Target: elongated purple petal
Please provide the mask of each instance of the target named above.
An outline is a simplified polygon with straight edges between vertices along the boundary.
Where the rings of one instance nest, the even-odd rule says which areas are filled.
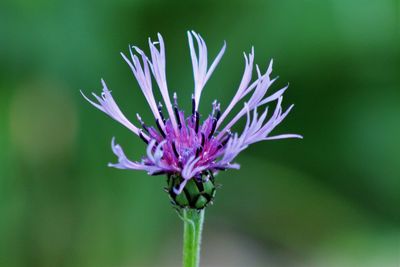
[[[261,101],[263,101],[263,97],[264,97],[267,91],[275,80],[271,80],[269,76],[272,70],[272,60],[266,72],[266,75],[261,75],[259,70],[257,66],[258,78],[259,76],[257,85],[254,90],[252,95],[247,103],[248,107],[248,109],[252,110],[258,106]],[[223,129],[216,138],[220,138],[224,135],[226,131],[232,128],[232,126],[238,122],[238,120],[246,114],[247,108],[243,107],[239,112]],[[274,98],[269,98],[272,99]]]
[[[93,94],[98,102],[99,103],[96,103],[84,95],[82,91],[81,92],[82,96],[90,103],[94,106],[108,115],[115,120],[119,122],[129,129],[137,135],[139,135],[139,129],[130,122],[121,111],[111,95],[111,91],[109,91],[104,80],[101,80],[103,86],[103,90],[100,98],[99,96],[98,96],[93,93]],[[148,139],[148,136],[145,134],[143,134],[144,137]]]
[[[251,92],[247,89],[249,88],[249,84],[252,78],[252,74],[254,58],[254,48],[252,48],[251,53],[247,56],[244,52],[245,64],[245,68],[243,76],[238,89],[236,93],[228,106],[221,116],[217,124],[217,130],[219,127],[230,112],[241,99],[249,92]]]
[[[120,169],[124,169],[143,170],[147,170],[145,166],[143,164],[135,162],[130,161],[126,156],[123,150],[120,145],[115,143],[115,139],[113,136],[111,145],[114,153],[118,158],[118,163],[109,163],[108,166]]]
[[[177,123],[172,106],[168,90],[166,76],[165,52],[164,42],[162,36],[158,33],[158,42],[156,43],[152,42],[149,38],[149,45],[151,53],[151,69],[154,77],[157,83],[164,101],[168,114],[171,120],[173,126],[176,131],[177,127]],[[159,50],[154,46],[158,43],[159,45]]]
[[[202,91],[206,83],[215,69],[222,57],[225,51],[226,47],[225,41],[223,46],[211,65],[207,71],[207,47],[203,39],[200,35],[193,31],[187,31],[188,38],[190,51],[192,61],[194,78],[194,89],[195,109],[197,112],[199,104]],[[193,37],[197,40],[198,56],[196,52],[193,42]]]
[[[131,47],[129,49],[131,57],[130,61],[122,52],[121,54],[124,59],[130,67],[136,79],[143,94],[144,95],[155,118],[159,120],[162,128],[164,128],[163,120],[161,119],[153,92],[152,88],[151,75],[149,71],[148,59],[142,51],[136,47],[134,47],[137,52],[141,55],[143,64],[143,68],[137,56],[133,54]]]

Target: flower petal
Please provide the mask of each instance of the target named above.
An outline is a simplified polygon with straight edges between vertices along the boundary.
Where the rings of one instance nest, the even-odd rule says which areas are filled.
[[[131,47],[129,47],[131,57],[130,61],[122,52],[121,54],[124,59],[130,67],[137,81],[142,92],[145,97],[154,116],[154,117],[160,121],[160,126],[164,129],[164,125],[159,112],[154,96],[152,88],[151,77],[149,70],[148,58],[146,56],[141,50],[136,47],[134,47],[137,52],[141,55],[143,64],[143,68],[137,56],[133,54]]]
[[[222,57],[225,51],[226,47],[226,41],[220,51],[216,57],[208,70],[207,69],[207,47],[203,39],[200,35],[193,31],[187,31],[188,38],[190,51],[192,62],[194,78],[194,91],[195,109],[197,112],[199,104],[202,91],[206,83],[215,69]],[[197,56],[193,41],[194,36],[197,42],[198,54]]]
[[[140,133],[139,129],[130,122],[121,111],[111,95],[111,91],[109,91],[104,80],[101,80],[103,87],[103,91],[100,97],[93,93],[98,103],[96,103],[84,95],[82,91],[80,92],[86,100],[94,106],[108,115],[115,120],[119,122],[129,129],[137,135]],[[148,139],[148,136],[145,134],[143,134],[144,138]]]
[[[150,66],[154,77],[157,83],[164,101],[168,114],[171,120],[173,126],[176,131],[178,129],[176,120],[172,106],[168,90],[166,78],[165,50],[164,44],[162,36],[158,32],[158,42],[152,42],[149,37],[149,44],[151,55],[151,62]],[[159,45],[159,50],[154,46],[158,43]]]
[[[118,158],[118,163],[109,163],[108,166],[120,169],[124,169],[143,170],[147,170],[145,165],[142,164],[137,162],[133,162],[128,159],[125,154],[123,150],[119,144],[115,144],[115,139],[113,136],[111,145],[114,153]]]

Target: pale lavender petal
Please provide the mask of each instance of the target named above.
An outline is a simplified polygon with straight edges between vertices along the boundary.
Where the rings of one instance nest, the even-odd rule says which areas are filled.
[[[156,148],[153,156],[155,161],[156,166],[157,165],[159,165],[163,162],[161,162],[163,154],[163,148],[164,144],[168,141],[165,140],[163,141],[162,142],[158,144]]]
[[[152,139],[153,140],[150,140],[149,144],[148,144],[146,152],[147,152],[147,157],[150,161],[154,162],[156,161],[152,151],[153,151],[154,147],[156,143],[156,140]]]
[[[93,94],[98,102],[98,104],[88,98],[81,92],[81,93],[87,101],[93,105],[97,108],[105,113],[115,120],[119,122],[129,129],[137,135],[139,135],[139,129],[130,122],[121,111],[111,95],[111,91],[109,91],[104,80],[101,80],[103,87],[103,91],[100,98],[99,96],[98,96],[93,93]],[[145,134],[142,135],[148,140],[148,136]]]
[[[200,99],[202,91],[206,83],[215,69],[222,57],[225,51],[226,47],[225,41],[223,46],[211,65],[207,71],[207,58],[208,56],[207,51],[207,47],[204,41],[200,35],[193,31],[187,31],[188,38],[190,51],[192,61],[194,78],[194,89],[195,109],[197,112],[199,105]],[[197,54],[193,43],[193,35],[197,42],[198,53]]]
[[[165,49],[163,40],[162,36],[158,33],[158,42],[154,43],[149,38],[149,43],[151,54],[151,64],[150,66],[154,77],[157,83],[164,101],[169,117],[175,130],[177,130],[177,123],[174,112],[172,106],[168,90],[166,76],[165,53]],[[159,45],[159,51],[154,44],[158,43]]]
[[[239,101],[249,92],[248,88],[250,88],[248,86],[252,78],[252,74],[254,58],[254,48],[252,48],[251,53],[247,56],[244,52],[245,64],[245,68],[243,76],[238,89],[235,95],[226,109],[221,116],[217,124],[216,130],[217,129],[218,129],[230,112]]]
[[[111,146],[114,153],[118,158],[118,163],[109,163],[108,166],[120,169],[125,169],[142,170],[146,170],[145,166],[143,164],[135,162],[130,161],[126,156],[123,150],[119,144],[115,144],[115,139],[113,136]]]
[[[303,139],[303,136],[296,134],[284,134],[280,135],[274,136],[264,138],[264,140],[274,140],[281,139],[296,138]]]
[[[167,141],[165,140],[156,146],[156,140],[152,139],[149,143],[146,150],[147,154],[147,158],[146,158],[151,164],[148,171],[151,174],[162,171],[165,172],[173,172],[178,170],[179,169],[175,168],[169,164],[168,164],[162,160],[163,156],[163,148],[165,144]]]
[[[80,91],[81,95],[91,104],[101,111],[105,112],[103,107],[102,106],[102,105],[96,103],[88,98],[82,91],[81,89]],[[96,97],[96,96],[93,92],[92,94]]]
[[[262,76],[257,66],[258,77],[259,76],[258,82],[256,87],[254,90],[252,95],[247,103],[249,107],[250,111],[257,107],[262,100],[265,95],[270,87],[276,79],[270,80],[269,75],[263,75]],[[224,135],[226,131],[232,128],[237,122],[240,119],[246,114],[247,108],[243,107],[237,114],[223,129],[218,135],[217,138],[220,138],[219,139]],[[266,72],[266,74],[270,73],[272,69],[272,64],[271,62]]]
[[[288,86],[285,86],[285,87],[279,90],[270,96],[266,98],[259,102],[257,106],[261,106],[273,101],[274,101],[279,98],[279,97],[283,95],[283,93],[287,90]]]
[[[244,139],[239,137],[236,133],[229,141],[226,146],[224,153],[220,161],[218,162],[221,164],[226,165],[230,164],[233,160],[240,152],[246,148],[248,147],[243,143]]]
[[[206,83],[219,63],[226,49],[226,43],[225,40],[223,46],[218,54],[209,68],[206,75],[204,83]]]
[[[275,109],[274,113],[268,121],[264,124],[265,117],[263,113],[259,118],[256,112],[254,112],[253,117],[253,121],[250,127],[247,128],[242,135],[246,134],[244,143],[248,145],[257,142],[267,140],[289,138],[297,138],[301,137],[300,135],[284,134],[273,137],[269,137],[270,132],[278,125],[282,122],[285,117],[289,114],[294,105],[291,105],[282,115],[282,109],[281,105],[283,97],[279,97],[277,105]],[[250,121],[249,111],[247,120]]]
[[[194,158],[196,157],[192,156],[185,165],[183,169],[181,174],[184,179],[188,179],[192,178],[194,174],[193,172],[194,166],[199,160],[199,158]]]
[[[133,54],[131,47],[129,47],[131,57],[130,61],[121,51],[121,55],[130,67],[137,81],[142,92],[145,97],[154,116],[154,117],[160,121],[160,124],[164,129],[164,125],[160,116],[154,96],[152,88],[151,77],[149,70],[148,61],[147,57],[145,55],[141,50],[136,47],[134,47],[142,57],[143,67],[139,60],[137,56]]]

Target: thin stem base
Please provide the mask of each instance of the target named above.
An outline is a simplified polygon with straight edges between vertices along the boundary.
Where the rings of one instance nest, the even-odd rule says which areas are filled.
[[[184,209],[182,212],[182,218],[184,223],[183,246],[183,267],[199,267],[200,257],[201,238],[203,226],[204,218],[204,209],[199,211],[194,209]]]

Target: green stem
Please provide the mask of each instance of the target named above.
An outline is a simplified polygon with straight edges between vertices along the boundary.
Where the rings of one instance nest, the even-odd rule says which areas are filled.
[[[185,209],[182,211],[182,215],[184,223],[183,248],[183,267],[199,267],[200,257],[201,237],[204,219],[204,209],[199,211],[192,209]]]

